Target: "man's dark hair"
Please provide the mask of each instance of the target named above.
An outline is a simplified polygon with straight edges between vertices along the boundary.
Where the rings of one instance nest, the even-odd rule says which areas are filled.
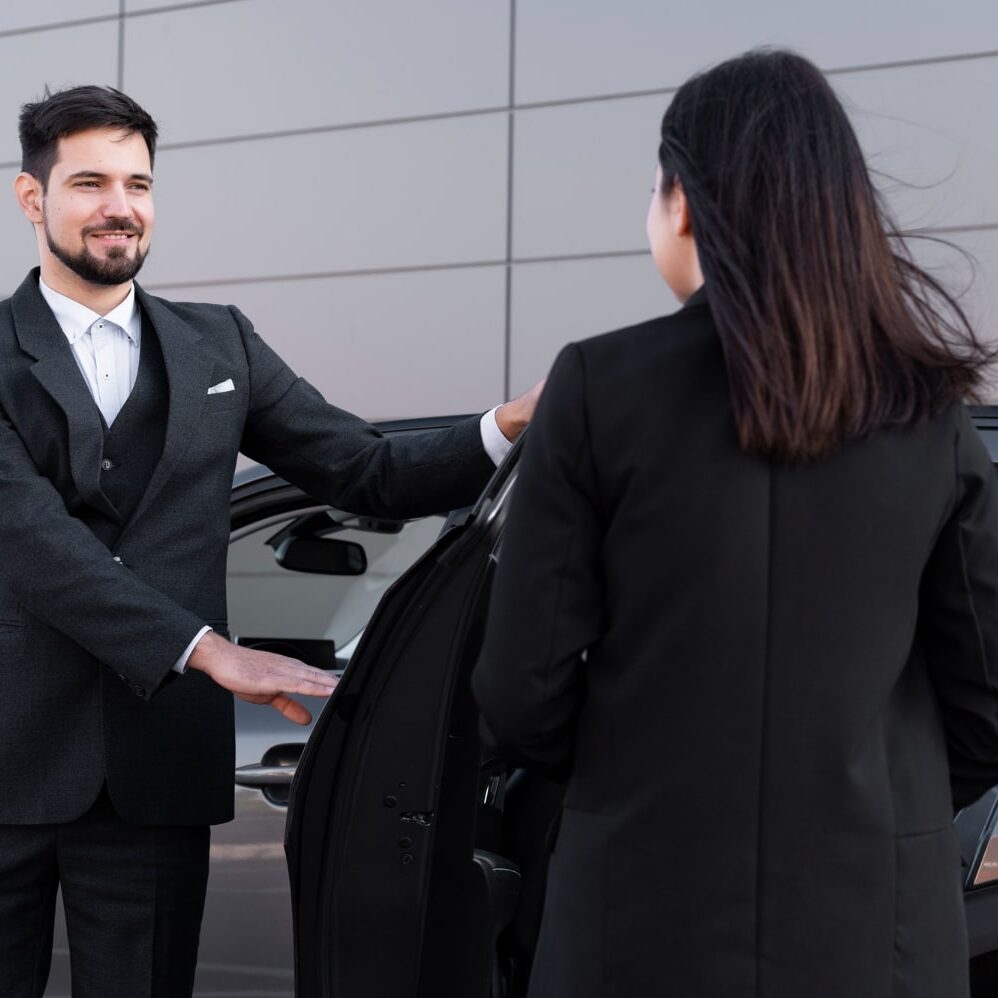
[[[101,128],[121,129],[128,133],[140,133],[145,140],[152,165],[155,154],[157,127],[154,120],[139,104],[115,88],[86,85],[47,94],[42,100],[22,106],[19,121],[19,134],[22,152],[22,171],[29,173],[47,187],[50,172],[57,158],[59,139],[90,129]]]

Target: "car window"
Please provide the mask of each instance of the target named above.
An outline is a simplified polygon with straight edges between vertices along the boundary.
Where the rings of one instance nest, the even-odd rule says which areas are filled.
[[[229,630],[235,636],[334,641],[338,666],[343,667],[383,593],[437,538],[445,522],[443,517],[433,516],[401,524],[399,533],[353,528],[347,519],[345,529],[337,529],[337,520],[330,516],[333,538],[362,545],[368,565],[362,574],[353,576],[313,574],[289,570],[278,563],[273,546],[277,537],[305,519],[305,514],[300,513],[278,520],[266,519],[258,526],[245,529],[230,544],[228,566]]]

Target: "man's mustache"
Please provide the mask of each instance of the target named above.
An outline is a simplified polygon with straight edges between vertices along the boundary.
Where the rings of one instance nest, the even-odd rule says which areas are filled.
[[[131,220],[124,218],[107,218],[103,224],[85,227],[82,231],[83,236],[105,232],[122,232],[140,236],[144,233],[144,229]]]

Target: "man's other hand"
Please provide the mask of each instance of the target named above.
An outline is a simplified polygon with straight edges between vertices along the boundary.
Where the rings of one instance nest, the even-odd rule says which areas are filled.
[[[544,386],[544,379],[535,385],[525,393],[499,407],[495,414],[496,422],[504,436],[510,441],[515,441],[532,419],[537,403]]]
[[[302,704],[286,695],[290,693],[311,696],[329,696],[338,680],[329,673],[306,665],[289,657],[242,647],[228,641],[213,632],[208,632],[199,641],[187,662],[188,667],[204,672],[215,682],[246,702],[271,705],[290,721],[303,725],[311,722],[311,714]]]

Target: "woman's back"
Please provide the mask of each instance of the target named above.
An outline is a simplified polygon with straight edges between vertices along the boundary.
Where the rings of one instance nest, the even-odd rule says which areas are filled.
[[[961,406],[910,430],[875,433],[822,461],[789,466],[742,452],[728,399],[724,359],[703,296],[673,316],[570,346],[553,370],[517,486],[525,509],[558,510],[564,537],[548,515],[511,521],[503,552],[521,571],[498,578],[494,614],[518,626],[489,634],[485,660],[517,665],[476,677],[476,689],[501,743],[518,746],[522,760],[571,773],[551,876],[548,910],[532,987],[535,995],[840,996],[958,998],[967,960],[943,719],[964,721],[947,696],[968,683],[950,663],[927,656],[926,645],[978,640],[971,605],[964,603],[966,634],[938,636],[933,604],[918,605],[925,585],[958,600],[963,581],[930,555],[971,481],[989,486],[994,474]],[[567,679],[564,661],[588,646],[585,667]],[[559,579],[559,586],[531,586],[533,576]]]
[[[848,117],[820,70],[792,52],[751,52],[696,75],[679,88],[662,118],[656,180],[645,227],[658,271],[686,307],[676,315],[567,347],[557,360],[528,438],[496,579],[492,614],[473,686],[485,721],[510,759],[569,779],[553,861],[530,998],[667,995],[702,998],[958,998],[966,993],[966,947],[952,811],[998,781],[998,507],[995,474],[959,400],[972,396],[994,351],[981,344],[954,298],[914,262],[876,194]]]

